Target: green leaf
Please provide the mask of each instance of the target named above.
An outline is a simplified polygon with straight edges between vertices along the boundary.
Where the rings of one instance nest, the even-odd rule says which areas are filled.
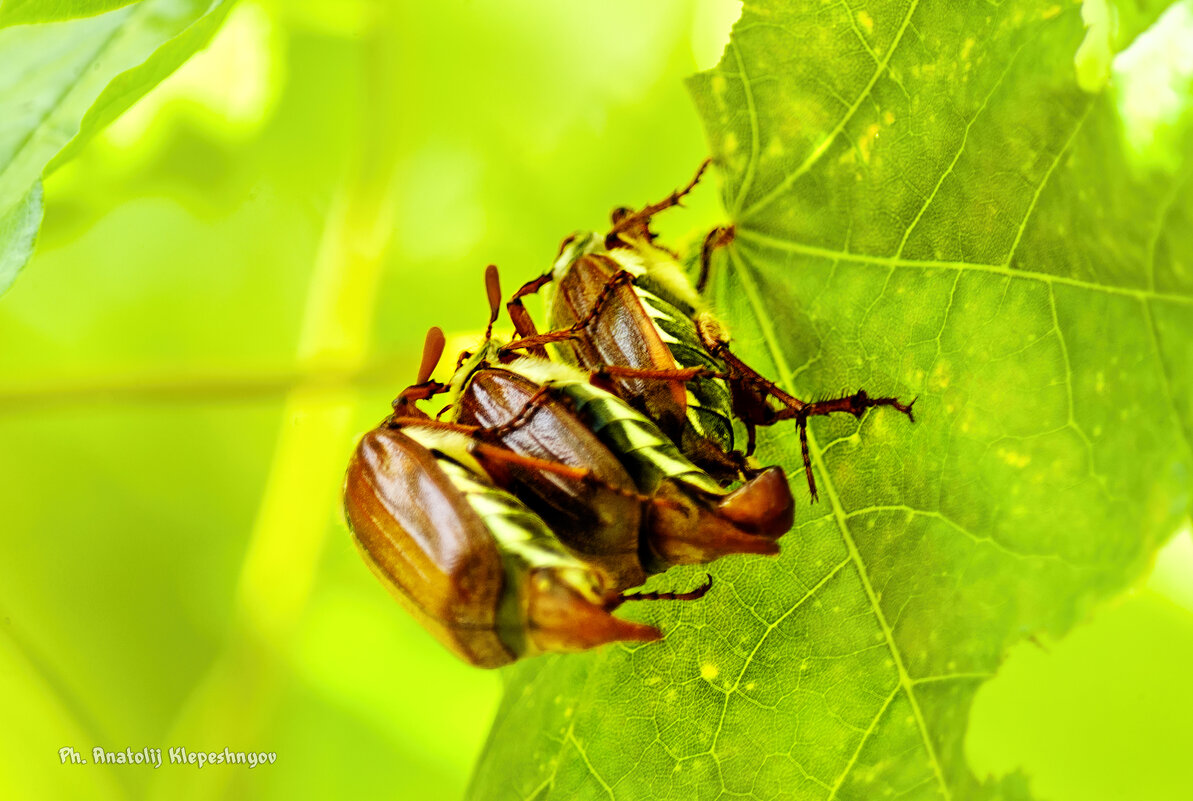
[[[231,0],[144,0],[138,4],[96,16],[42,25],[23,25],[0,30],[0,109],[3,115],[0,127],[0,219],[28,219],[17,210],[41,179],[75,153],[88,140],[207,43],[231,7]],[[0,253],[5,253],[0,292],[10,283],[17,267],[9,266],[27,260],[29,241],[7,237],[16,229],[0,229]]]
[[[0,4],[0,27],[23,24],[49,22],[97,15],[140,1],[138,0],[81,0],[74,2],[63,0],[3,0]]]
[[[0,294],[10,286],[17,274],[30,258],[41,222],[43,211],[41,182],[37,182],[26,196],[6,213],[0,216]]]
[[[1009,646],[1028,637],[1060,637],[1095,604],[1136,580],[1190,508],[1193,410],[1193,163],[1186,143],[1177,164],[1133,158],[1113,94],[1084,91],[1077,55],[1087,32],[1076,3],[817,3],[748,2],[720,65],[690,83],[725,181],[724,198],[738,235],[714,281],[715,304],[731,325],[738,354],[803,398],[850,388],[917,399],[915,424],[881,410],[853,420],[817,419],[810,430],[811,454],[823,501],[802,507],[779,560],[729,559],[717,564],[714,592],[701,603],[645,611],[669,633],[664,644],[531,661],[508,670],[506,696],[470,791],[473,798],[764,799],[950,799],[1027,797],[1024,777],[980,781],[966,763],[962,746],[975,689],[997,672]],[[790,430],[769,432],[761,458],[784,464],[801,490],[799,444]],[[1135,29],[1112,34],[1124,44],[1161,9],[1136,5]],[[662,581],[683,587],[692,574],[674,570]],[[1190,131],[1188,91],[1176,127]]]

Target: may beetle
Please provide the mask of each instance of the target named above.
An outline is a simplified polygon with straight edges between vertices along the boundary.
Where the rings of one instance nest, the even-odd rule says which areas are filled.
[[[420,623],[462,659],[482,667],[495,667],[538,653],[580,651],[613,641],[654,641],[662,636],[655,627],[614,618],[610,612],[628,600],[694,600],[707,592],[712,580],[693,592],[627,595],[611,587],[604,572],[569,554],[542,519],[511,494],[495,486],[472,455],[474,446],[465,435],[443,428],[417,410],[416,401],[434,394],[439,386],[428,378],[442,348],[442,334],[432,329],[418,382],[395,400],[395,413],[362,438],[350,461],[344,484],[345,512],[357,546],[373,572]]]
[[[676,254],[658,245],[649,227],[652,215],[676,205],[693,189],[709,162],[705,161],[689,185],[638,211],[617,208],[608,234],[581,232],[566,239],[551,271],[525,284],[506,305],[521,339],[506,347],[543,355],[549,343],[568,361],[607,377],[615,393],[658,423],[692,460],[720,479],[754,473],[747,457],[754,452],[756,428],[794,419],[800,435],[806,477],[813,501],[818,497],[806,442],[808,418],[845,411],[859,418],[871,407],[890,406],[912,418],[912,405],[891,397],[872,397],[863,390],[838,398],[806,402],[791,395],[754,370],[731,351],[727,334],[686,276]],[[554,289],[549,303],[552,331],[539,334],[521,299],[549,285]],[[702,289],[713,250],[732,241],[732,229],[717,228],[704,239],[699,285]],[[734,445],[734,421],[742,423],[748,436],[744,452]]]

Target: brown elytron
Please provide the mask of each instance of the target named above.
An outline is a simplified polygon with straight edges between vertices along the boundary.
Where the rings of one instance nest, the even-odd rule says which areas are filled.
[[[385,586],[422,625],[451,650],[475,665],[490,666],[510,662],[511,656],[498,637],[496,612],[503,585],[503,568],[498,548],[482,519],[470,506],[459,502],[458,491],[430,451],[401,432],[380,426],[363,437],[349,463],[344,492],[346,514],[362,557]]]

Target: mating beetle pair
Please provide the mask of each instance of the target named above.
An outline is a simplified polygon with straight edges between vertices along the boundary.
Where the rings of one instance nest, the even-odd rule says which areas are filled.
[[[701,564],[732,553],[776,554],[778,540],[792,525],[794,504],[784,471],[753,462],[754,428],[794,418],[800,430],[809,487],[815,496],[805,434],[808,417],[842,410],[859,416],[871,406],[893,406],[911,417],[911,405],[864,394],[806,404],[783,391],[733,355],[723,332],[681,270],[676,255],[654,244],[650,216],[679,202],[700,176],[686,188],[640,211],[617,210],[608,235],[582,234],[567,239],[552,271],[522,287],[506,305],[518,336],[503,345],[490,336],[502,300],[495,267],[485,274],[491,310],[486,338],[470,353],[462,353],[448,385],[430,379],[445,344],[437,328],[429,333],[417,382],[395,399],[393,413],[362,439],[349,465],[344,491],[346,516],[366,562],[416,618],[460,657],[487,668],[539,653],[583,650],[611,641],[649,641],[662,636],[656,628],[615,618],[610,612],[628,600],[695,600],[708,591],[712,581],[689,593],[625,593],[675,564]],[[550,285],[552,330],[539,333],[521,299]],[[702,286],[712,250],[732,237],[722,228],[707,237],[702,252]],[[446,392],[448,419],[431,418],[418,403]],[[747,431],[746,451],[735,448],[735,424]]]

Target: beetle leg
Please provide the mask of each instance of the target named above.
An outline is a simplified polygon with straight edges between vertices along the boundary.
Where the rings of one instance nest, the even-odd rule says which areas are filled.
[[[645,495],[618,487],[600,478],[589,468],[577,467],[521,454],[500,446],[474,441],[473,446],[475,451],[498,462],[524,467],[558,475],[580,483],[597,485],[615,493],[642,503],[676,509],[682,508],[682,504],[668,499]]]
[[[735,234],[734,225],[714,227],[706,236],[701,247],[700,271],[695,289],[703,295],[710,274],[712,257],[715,250],[728,245],[733,241]]]
[[[785,410],[778,413],[777,419],[786,419],[792,417],[804,419],[815,416],[821,416],[840,412],[849,413],[860,419],[868,409],[879,407],[891,407],[906,415],[910,421],[914,422],[913,406],[915,399],[905,404],[893,397],[873,398],[862,389],[858,392],[840,397],[815,401],[803,404],[801,408],[794,411]]]
[[[488,435],[498,438],[527,423],[534,413],[543,406],[543,401],[550,393],[550,386],[544,385],[534,392],[519,411],[504,423],[487,430]]]
[[[694,189],[711,163],[712,159],[704,159],[691,181],[684,187],[673,192],[661,201],[648,205],[639,211],[627,214],[615,214],[615,222],[606,237],[606,247],[613,247],[611,243],[616,243],[618,234],[634,231],[640,235],[645,234],[646,238],[652,239],[647,228],[650,220],[655,214],[680,204],[682,199]]]
[[[827,415],[840,412],[849,413],[860,419],[867,409],[883,406],[892,407],[905,414],[914,423],[913,407],[915,399],[906,404],[893,397],[872,398],[863,389],[855,393],[837,398],[815,401],[804,404],[801,408],[783,410],[776,414],[775,421],[795,417],[799,430],[802,456],[812,501],[817,501],[818,495],[811,466],[807,433],[807,424],[810,417]]]
[[[730,377],[728,373],[722,373],[701,367],[666,369],[653,369],[637,368],[614,365],[605,365],[593,371],[591,375],[595,378],[610,378],[614,377],[627,378],[653,379],[685,383],[700,378],[719,378],[726,379]]]
[[[396,415],[405,416],[415,413],[421,414],[416,405],[418,401],[427,400],[446,391],[450,387],[437,381],[431,380],[405,388],[391,404]]]
[[[546,344],[574,339],[595,320],[618,287],[632,283],[633,274],[625,270],[620,270],[611,277],[598,294],[591,308],[584,317],[571,326],[565,329],[527,336],[516,339],[504,346],[501,350],[505,352],[524,349],[534,352]],[[541,355],[546,356],[545,349]]]
[[[524,284],[511,298],[506,304],[506,308],[518,336],[523,339],[536,336],[538,332],[533,320],[523,304],[522,298],[536,293],[553,280],[553,273],[549,272]],[[543,358],[547,357],[546,349],[539,345],[528,348],[532,354]]]
[[[404,416],[395,414],[386,419],[385,425],[391,428],[402,428],[408,426],[450,431],[471,436],[483,431],[481,427],[425,417]]]
[[[759,415],[755,420],[741,414],[749,434],[748,455],[754,452],[754,426],[759,425],[771,425],[783,420],[795,419],[798,425],[805,472],[812,500],[817,501],[818,495],[811,465],[807,433],[808,418],[842,412],[851,414],[860,419],[869,408],[888,406],[902,412],[914,423],[913,407],[915,399],[906,404],[893,397],[874,398],[863,390],[839,397],[808,402],[798,399],[755,371],[733,353],[718,326],[712,320],[705,324],[698,321],[698,330],[706,347],[711,354],[725,362],[731,374],[730,381],[752,388],[761,397],[774,397],[784,408],[777,411],[768,406],[758,409]]]
[[[383,424],[393,428],[411,426],[456,432],[471,437],[471,450],[495,461],[533,469],[562,476],[577,482],[596,485],[640,503],[676,509],[682,508],[682,504],[676,501],[643,494],[618,487],[600,478],[589,468],[577,467],[517,453],[505,447],[485,442],[480,439],[497,430],[483,427],[433,419],[428,417],[408,417],[392,415]],[[541,393],[537,393],[519,413],[518,417],[538,405],[536,400]]]
[[[723,450],[709,440],[702,438],[696,438],[690,444],[691,452],[684,450],[688,458],[711,475],[716,480],[722,483],[739,480],[748,481],[761,473],[762,469],[751,464],[750,460],[746,453],[740,450]]]
[[[693,590],[684,593],[672,592],[660,592],[656,591],[635,593],[617,593],[606,605],[606,609],[611,612],[625,602],[642,601],[688,601],[697,600],[705,596],[712,587],[713,581],[711,574],[706,574],[705,583]]]
[[[806,418],[801,418],[798,424],[799,434],[803,464],[812,502],[818,501],[818,494],[812,469],[810,459],[809,447],[807,435],[807,423]]]

